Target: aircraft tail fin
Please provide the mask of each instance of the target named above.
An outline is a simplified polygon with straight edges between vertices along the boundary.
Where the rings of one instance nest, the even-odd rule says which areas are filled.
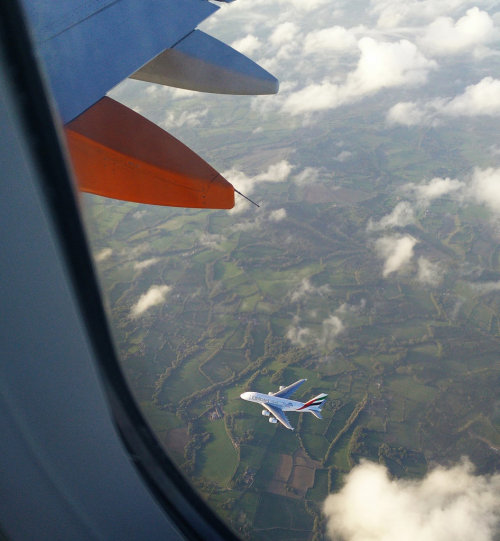
[[[313,412],[319,412],[322,408],[327,397],[327,394],[321,393],[304,404],[299,410],[305,410]]]

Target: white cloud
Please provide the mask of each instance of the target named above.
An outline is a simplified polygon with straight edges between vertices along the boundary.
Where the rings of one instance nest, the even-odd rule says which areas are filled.
[[[162,85],[152,84],[151,84],[145,88],[144,92],[148,95],[154,95],[160,92],[164,93],[168,93],[168,89]]]
[[[407,271],[413,256],[413,248],[418,241],[407,234],[406,236],[385,236],[375,240],[375,249],[377,253],[384,261],[383,276],[386,277],[394,272]],[[366,231],[381,231],[397,227],[404,227],[415,222],[414,209],[408,201],[400,201],[391,213],[385,216],[378,222],[369,221]],[[418,202],[427,204],[431,200],[465,185],[461,182],[448,179],[436,179],[425,185],[407,184],[404,191],[418,193]],[[424,257],[420,257],[417,262],[417,269],[416,280],[423,284],[436,286],[441,283],[443,276],[443,271],[439,263],[433,263]]]
[[[417,280],[421,283],[426,285],[435,286],[439,285],[442,281],[443,275],[442,269],[438,263],[433,263],[424,257],[420,257],[418,260]]]
[[[375,247],[378,254],[384,261],[383,276],[386,277],[392,273],[405,270],[408,266],[413,256],[413,249],[418,240],[408,235],[404,236],[385,236],[376,240]]]
[[[292,22],[283,22],[285,23],[278,24],[272,33],[269,38],[270,43],[276,46],[281,46],[295,40],[299,30],[298,26]]]
[[[335,158],[336,161],[343,162],[347,161],[352,155],[352,152],[346,150],[342,150]]]
[[[287,328],[286,337],[290,340],[292,344],[303,347],[312,346],[322,350],[327,349],[332,350],[336,344],[335,338],[344,331],[345,327],[341,319],[338,315],[332,314],[322,321],[320,334],[314,333],[312,329],[300,326],[300,317],[294,316],[292,324]]]
[[[436,68],[436,62],[426,59],[419,51],[415,45],[407,40],[401,40],[397,42],[381,42],[369,37],[365,37],[359,40],[358,45],[361,54],[356,69],[348,74],[345,83],[338,84],[326,79],[319,83],[314,83],[300,90],[289,95],[284,102],[283,111],[294,115],[335,108],[346,103],[351,103],[382,89],[406,85],[418,85],[424,83],[430,70]]]
[[[201,121],[208,113],[208,109],[204,108],[196,111],[184,111],[177,113],[171,111],[167,112],[164,119],[160,124],[165,129],[177,128],[185,126],[193,127],[201,125]]]
[[[285,181],[288,177],[293,168],[291,164],[285,160],[281,160],[281,161],[274,164],[269,167],[266,171],[253,178],[257,182],[281,182]]]
[[[328,532],[331,538],[347,541],[466,541],[492,541],[497,538],[500,518],[500,475],[485,476],[474,475],[472,465],[467,460],[449,469],[439,467],[433,470],[422,480],[404,480],[390,479],[386,469],[381,465],[364,461],[347,475],[345,484],[340,491],[327,497],[323,509],[328,521]]]
[[[336,315],[331,315],[322,322],[322,329],[321,334],[318,341],[318,345],[323,349],[332,349],[335,345],[335,338],[345,330],[345,327],[341,319]]]
[[[499,213],[500,211],[500,168],[490,168],[484,169],[476,168],[473,173],[471,182],[470,191],[473,198],[478,202],[487,206],[494,212]]]
[[[276,222],[278,222],[283,220],[287,217],[286,209],[282,208],[271,211],[269,214],[269,218],[268,216],[269,221]]]
[[[221,250],[220,244],[227,240],[225,236],[221,234],[213,234],[206,232],[201,232],[200,235],[199,240],[201,244],[209,248],[214,249]]]
[[[151,84],[145,88],[145,94],[156,99],[164,99],[168,97],[172,97],[178,99],[187,98],[196,95],[196,92],[191,90],[176,88],[158,84]]]
[[[309,12],[317,9],[325,5],[330,4],[330,0],[310,0],[306,2],[302,0],[279,0],[280,5],[288,7],[290,5],[300,12]]]
[[[488,294],[496,291],[500,291],[500,281],[494,282],[489,282],[475,283],[471,283],[470,286],[481,295]]]
[[[105,248],[100,251],[95,255],[95,259],[97,262],[101,262],[107,259],[112,255],[113,251],[112,249],[108,247],[109,248]]]
[[[269,228],[269,224],[273,223],[277,223],[284,220],[287,216],[286,209],[282,208],[269,211],[268,212],[266,202],[258,209],[253,208],[252,211],[255,209],[255,212],[249,213],[245,216],[249,218],[233,224],[232,229],[234,231],[247,231],[262,228]],[[241,204],[241,208],[237,209],[236,214],[248,207]],[[212,246],[218,249],[218,246]],[[215,237],[215,235],[211,235],[211,237]]]
[[[347,97],[343,95],[342,90],[340,86],[327,80],[320,83],[313,83],[300,90],[289,95],[286,99],[283,105],[283,111],[295,115],[317,111],[332,109],[338,107],[347,101]]]
[[[454,54],[466,51],[473,51],[475,46],[487,43],[493,37],[494,24],[492,19],[485,11],[481,11],[478,7],[473,7],[466,12],[466,14],[455,22],[451,17],[439,17],[435,20],[426,28],[425,33],[419,41],[420,46],[435,55],[443,55]]]
[[[333,350],[337,344],[336,338],[347,330],[349,322],[353,321],[366,306],[366,302],[363,298],[358,305],[353,305],[345,303],[340,306],[331,314],[322,321],[320,330],[310,328],[302,326],[299,316],[295,315],[291,324],[287,330],[286,336],[294,345],[298,345],[302,347],[313,346],[320,350]],[[331,291],[328,285],[317,287],[313,286],[308,279],[303,279],[299,286],[290,296],[293,303],[308,296],[325,294]],[[317,318],[317,311],[312,309],[309,313],[312,318]]]
[[[414,102],[400,102],[391,107],[386,116],[386,120],[389,125],[396,125],[411,126],[424,124],[432,126],[436,124],[435,117],[436,116],[431,103],[421,105]]]
[[[394,28],[408,22],[414,25],[416,21],[426,21],[433,20],[440,15],[447,14],[466,3],[470,0],[406,0],[404,3],[399,0],[371,0],[371,11],[378,16],[377,25],[382,28]]]
[[[278,95],[268,96],[264,95],[256,96],[251,99],[251,106],[253,110],[259,113],[264,119],[271,113],[275,113],[281,110],[284,103],[288,95],[296,90],[299,86],[299,82],[291,79],[287,80],[280,79],[280,86]],[[275,63],[282,63],[274,54],[269,61],[266,60],[258,62],[261,66],[273,73],[275,73]],[[296,59],[299,59],[299,53],[297,53]],[[301,83],[304,79],[300,78]]]
[[[139,210],[133,213],[133,218],[138,220],[143,218],[144,216],[148,214],[148,211],[143,209],[144,210]]]
[[[300,320],[298,316],[294,316],[292,324],[288,328],[286,334],[286,338],[294,345],[298,345],[301,347],[305,347],[310,339],[311,330],[300,326]]]
[[[333,27],[312,31],[305,36],[304,43],[304,54],[322,54],[334,51],[342,51],[356,49],[357,44],[355,35],[352,31],[340,26],[333,26]]]
[[[457,179],[435,177],[428,182],[419,184],[413,183],[406,184],[403,188],[403,192],[411,192],[420,204],[426,205],[435,199],[439,198],[452,193],[457,193],[464,188],[465,184]]]
[[[366,36],[360,40],[358,45],[361,51],[361,56],[356,70],[348,78],[347,84],[363,93],[373,92],[383,88],[405,85],[416,85],[426,82],[429,70],[436,68],[436,64],[433,60],[429,60],[424,57],[413,43],[407,40],[401,40],[395,43],[379,42]]]
[[[463,94],[456,97],[446,104],[442,113],[451,116],[473,116],[484,115],[495,116],[500,114],[500,80],[489,77],[485,77],[477,84],[468,86]]]
[[[308,278],[304,278],[300,283],[293,291],[290,295],[291,301],[296,302],[301,299],[307,296],[318,295],[322,296],[330,292],[330,288],[327,284],[320,286],[313,286]]]
[[[143,270],[155,264],[161,260],[157,257],[153,257],[155,258],[152,258],[137,262],[134,263],[134,269],[137,270]]]
[[[287,160],[282,160],[269,166],[267,170],[259,174],[252,177],[247,175],[243,172],[233,168],[222,173],[222,176],[226,178],[235,188],[246,196],[250,196],[254,191],[258,184],[264,182],[282,182],[288,179],[293,167]],[[235,207],[229,212],[234,214],[240,212],[252,204],[240,197],[235,200]]]
[[[417,205],[425,207],[434,200],[446,195],[452,197],[461,205],[465,205],[473,203],[484,205],[497,215],[500,213],[500,168],[489,167],[485,169],[475,168],[469,176],[466,182],[456,179],[436,177],[427,182],[418,183],[409,183],[402,187],[403,192],[414,197]],[[396,221],[396,207],[392,213],[384,218],[378,223],[368,223],[368,230],[376,230],[383,229],[382,225],[386,225]]]
[[[168,88],[173,98],[180,99],[193,97],[197,95],[196,91],[180,88],[169,87],[165,87]]]
[[[367,231],[377,231],[397,227],[404,227],[415,222],[415,218],[413,210],[410,204],[406,201],[400,201],[395,207],[391,213],[381,218],[380,222],[374,222],[370,220],[367,227]]]
[[[361,311],[365,309],[366,305],[366,300],[361,298],[359,305],[352,305],[347,303],[343,303],[335,312],[335,314],[340,315],[350,315],[348,314],[355,315]]]
[[[436,125],[447,117],[500,116],[500,80],[488,76],[482,79],[479,83],[467,86],[464,93],[453,98],[438,98],[425,102],[401,102],[392,107],[387,114],[386,120],[390,124],[399,124],[409,126],[421,124],[426,125]]]
[[[319,177],[319,169],[312,167],[307,167],[291,179],[298,185],[308,185],[318,181]]]
[[[171,289],[171,287],[167,285],[155,285],[150,287],[146,293],[142,294],[136,304],[133,305],[130,313],[131,317],[136,318],[154,306],[164,302],[167,294]]]
[[[261,48],[262,44],[258,38],[252,34],[248,34],[248,35],[232,43],[231,46],[243,54],[247,55],[251,55]]]

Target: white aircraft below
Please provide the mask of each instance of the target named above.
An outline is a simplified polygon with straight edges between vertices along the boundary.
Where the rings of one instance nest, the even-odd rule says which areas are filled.
[[[265,394],[256,392],[244,392],[239,397],[248,401],[259,403],[266,409],[262,410],[262,415],[270,418],[269,422],[275,424],[279,421],[284,426],[288,429],[294,430],[284,412],[286,411],[309,412],[319,419],[322,419],[321,410],[324,404],[327,394],[322,393],[305,403],[288,399],[307,379],[302,379],[286,387],[280,386],[279,391],[272,393]]]

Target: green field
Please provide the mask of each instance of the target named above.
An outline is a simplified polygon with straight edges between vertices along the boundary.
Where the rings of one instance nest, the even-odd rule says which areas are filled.
[[[321,153],[321,179],[313,187],[280,182],[259,184],[259,195],[267,205],[238,215],[220,211],[159,208],[135,205],[88,196],[83,197],[94,254],[110,249],[110,256],[96,262],[125,373],[149,423],[191,481],[242,537],[250,539],[306,539],[322,534],[320,507],[330,488],[336,491],[353,465],[364,458],[385,463],[394,476],[423,477],[429,464],[454,462],[464,454],[491,473],[495,468],[500,440],[500,409],[497,402],[500,383],[500,291],[480,289],[500,279],[500,253],[485,214],[476,206],[460,206],[449,200],[437,200],[427,209],[416,209],[416,223],[398,231],[417,238],[415,260],[405,272],[382,276],[383,262],[374,248],[378,233],[367,231],[368,221],[385,217],[401,198],[398,189],[405,184],[444,174],[450,177],[474,165],[466,134],[445,129],[438,139],[432,130],[417,137],[404,130],[396,132],[367,124],[353,136],[351,122],[366,118],[351,108],[329,118],[330,132],[298,125],[281,147],[275,138],[289,128],[272,119],[263,120],[251,113],[250,125],[272,124],[272,134],[227,143],[228,135],[217,125],[196,137],[186,129],[185,142],[195,139],[214,163],[246,167],[258,173],[283,157],[292,146],[294,171],[314,166]],[[240,401],[239,394],[252,389],[266,393],[303,377],[309,379],[294,398],[305,400],[323,391],[329,395],[321,421],[308,414],[289,413],[294,432],[268,423],[257,405]],[[358,160],[340,164],[331,154],[331,131],[354,137]],[[170,288],[164,299],[137,318],[131,317],[132,307],[152,285],[166,285]],[[440,264],[443,283],[438,287],[417,280],[417,256]],[[287,218],[279,223],[268,219],[269,210],[285,208]],[[244,118],[244,102],[234,101],[234,119]],[[448,144],[455,150],[436,159],[436,149]],[[155,263],[142,269],[139,263],[155,258]],[[476,159],[487,164],[486,153]]]
[[[204,475],[210,479],[221,485],[226,485],[231,478],[238,464],[238,455],[232,444],[224,426],[224,421],[222,419],[206,423],[205,427],[212,437],[208,444],[204,447],[200,463]]]

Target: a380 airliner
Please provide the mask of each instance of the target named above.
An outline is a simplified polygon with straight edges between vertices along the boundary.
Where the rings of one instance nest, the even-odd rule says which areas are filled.
[[[322,419],[321,410],[324,404],[327,394],[322,393],[308,401],[304,403],[298,401],[290,400],[289,398],[307,379],[302,379],[286,387],[280,386],[279,392],[266,394],[255,392],[244,392],[239,397],[248,401],[259,403],[266,409],[262,410],[262,415],[270,418],[269,422],[275,424],[279,421],[284,426],[288,429],[294,430],[284,412],[286,411],[309,412],[319,419]]]

